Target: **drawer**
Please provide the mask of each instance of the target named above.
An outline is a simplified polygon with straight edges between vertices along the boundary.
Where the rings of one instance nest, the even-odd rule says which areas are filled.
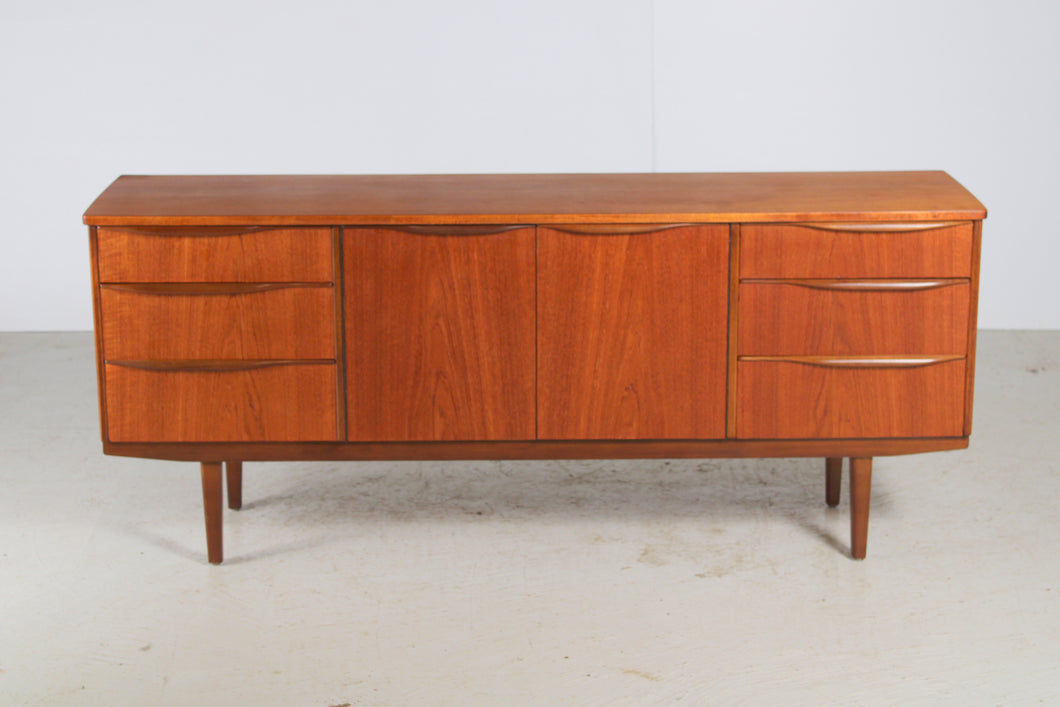
[[[291,363],[253,368],[242,367],[225,370],[201,370],[187,364],[181,368],[154,370],[111,364],[105,364],[106,416],[109,440],[113,442],[172,442],[333,441],[337,439],[336,386],[336,365]]]
[[[124,228],[98,228],[99,282],[329,282],[333,280],[332,253],[332,233],[330,228],[185,228],[172,227],[144,229]]]
[[[237,284],[173,284],[127,285],[102,285],[100,289],[104,356],[107,360],[130,359],[335,359],[335,339],[334,289],[331,285],[311,286]]]
[[[967,349],[970,285],[967,280],[878,281],[790,280],[786,281],[745,281],[739,286],[738,351],[740,355],[848,355],[965,354]]]
[[[965,359],[945,360],[927,365],[903,366],[858,367],[859,361],[838,359],[829,363],[759,360],[740,360],[737,365],[737,437],[744,439],[802,439],[920,437],[954,437],[963,435],[965,393]]]
[[[747,224],[740,227],[740,278],[966,278],[972,275],[972,223],[950,223],[939,226],[934,224],[853,224]]]

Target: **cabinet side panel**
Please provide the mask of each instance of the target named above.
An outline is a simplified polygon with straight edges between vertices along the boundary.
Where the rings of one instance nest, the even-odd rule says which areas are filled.
[[[964,416],[964,435],[970,435],[972,426],[973,401],[974,393],[974,377],[976,356],[977,322],[982,226],[982,220],[974,223],[973,234],[973,241],[971,257],[971,291],[969,311],[967,351],[966,396]]]
[[[89,227],[90,264],[91,270],[94,328],[97,375],[97,389],[101,437],[104,442],[108,441],[106,406],[104,355],[103,338],[104,334],[99,281],[98,257],[99,253],[97,227]]]
[[[545,439],[713,439],[725,437],[729,250],[728,225],[703,225],[629,234],[587,234],[539,227],[538,318],[538,438]]]
[[[460,232],[452,229],[404,231],[395,229],[343,228],[348,440],[363,441],[521,440],[534,438],[534,275],[535,259],[533,227],[490,233]]]

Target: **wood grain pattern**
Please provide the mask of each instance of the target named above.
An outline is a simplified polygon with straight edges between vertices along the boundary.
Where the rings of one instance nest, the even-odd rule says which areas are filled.
[[[453,235],[451,231],[412,233],[383,229],[343,229],[349,439],[385,441],[530,439],[534,437],[534,259],[534,228],[525,228],[501,233]]]
[[[985,217],[985,207],[944,171],[908,172],[669,174],[393,175],[241,176],[124,176],[115,181],[83,215],[87,225],[261,225],[509,224],[642,223],[781,221],[878,221],[973,220]]]
[[[100,282],[330,282],[332,278],[331,247],[331,230],[327,228],[279,229],[252,229],[240,232],[229,229],[199,229],[179,235],[164,235],[159,231],[112,228],[99,228],[98,233]]]
[[[270,289],[246,294],[224,295],[170,295],[110,289],[103,285],[102,294],[104,351],[107,359],[261,359],[280,358],[303,359],[335,359],[335,338],[334,295],[331,286]]]
[[[965,361],[956,360],[933,365],[908,368],[833,368],[788,362],[742,361],[738,362],[738,433],[742,439],[920,437],[961,436],[963,427]]]
[[[211,372],[154,371],[106,364],[109,439],[113,441],[201,442],[302,441],[336,439],[335,366],[329,364],[276,366],[256,370]]]
[[[776,224],[746,224],[742,226],[741,278],[970,278],[972,238],[971,222],[945,228],[904,232],[886,231],[828,231],[804,225]]]
[[[703,225],[632,235],[579,235],[548,228],[538,228],[538,437],[544,439],[721,438],[725,436],[728,279],[728,227]]]
[[[739,322],[739,354],[744,355],[800,355],[964,354],[967,346],[967,323],[970,289],[967,281],[925,290],[899,291],[828,290],[783,283],[745,282],[740,285]]]

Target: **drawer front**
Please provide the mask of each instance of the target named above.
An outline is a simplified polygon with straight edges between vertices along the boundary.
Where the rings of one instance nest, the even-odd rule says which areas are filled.
[[[742,282],[739,289],[738,350],[741,355],[852,355],[965,354],[967,349],[970,287],[968,281],[943,281],[856,282],[814,281]]]
[[[961,223],[937,227],[920,228],[916,225],[894,225],[853,226],[826,224],[804,225],[780,224],[747,224],[740,227],[740,276],[744,278],[970,278],[972,265],[972,223]],[[919,230],[895,230],[898,228],[915,228]]]
[[[159,285],[102,285],[101,289],[102,331],[105,360],[140,359],[335,359],[335,339],[334,290],[330,285],[317,287],[267,286],[222,286],[212,290],[205,286]]]
[[[330,228],[262,229],[210,228],[170,228],[148,229],[98,228],[99,282],[329,282],[333,280],[332,255],[332,234]]]
[[[954,437],[963,435],[965,391],[965,360],[959,359],[915,367],[848,368],[783,361],[739,361],[738,368],[737,434],[741,439],[813,439],[911,437]]]
[[[337,440],[336,395],[336,366],[327,364],[301,364],[277,365],[254,369],[216,370],[147,370],[108,363],[105,368],[108,435],[111,442],[169,442],[332,441]]]

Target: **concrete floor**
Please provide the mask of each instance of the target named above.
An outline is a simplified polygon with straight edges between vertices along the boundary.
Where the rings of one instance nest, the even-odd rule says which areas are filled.
[[[983,332],[980,338],[975,427],[970,450],[876,460],[867,561],[848,560],[848,502],[832,510],[824,505],[821,460],[247,464],[243,512],[226,511],[226,563],[218,568],[206,564],[198,465],[106,457],[99,450],[92,337],[86,333],[0,335],[0,705],[528,705],[1057,704],[1060,700],[1060,565],[1054,545],[1060,537],[1060,332]]]

